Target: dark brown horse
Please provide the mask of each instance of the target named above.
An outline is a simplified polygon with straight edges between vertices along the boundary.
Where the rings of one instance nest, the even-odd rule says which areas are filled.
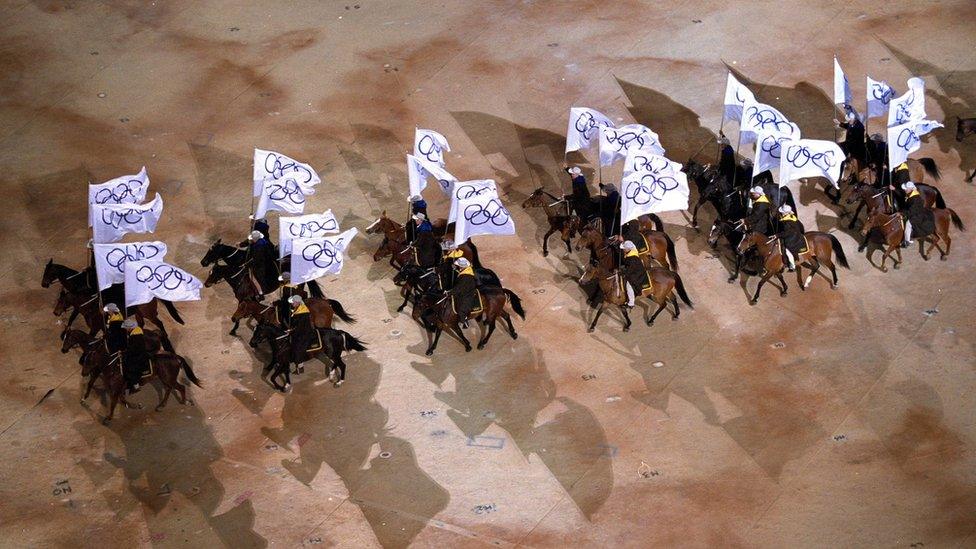
[[[343,351],[363,351],[367,350],[363,342],[345,331],[328,328],[317,328],[317,339],[312,338],[313,342],[322,344],[318,348],[308,351],[304,357],[306,361],[321,355],[330,360],[328,372],[329,379],[333,381],[335,388],[344,383],[346,366],[341,356]],[[269,380],[277,390],[284,392],[291,383],[290,376],[290,365],[292,357],[289,333],[275,325],[261,323],[256,327],[250,343],[253,349],[266,340],[272,348],[272,361],[264,368],[265,372],[272,371]],[[284,384],[279,384],[277,380],[284,376]]]
[[[83,402],[87,399],[95,382],[101,373],[100,368],[91,375],[91,368],[104,363],[108,355],[108,350],[103,337],[93,339],[83,331],[71,329],[62,332],[62,353],[67,353],[71,348],[78,347],[83,351],[79,359],[79,363],[83,368],[83,374],[89,377],[85,393],[81,400]],[[159,333],[148,329],[144,331],[147,351],[151,355],[156,355],[162,351],[162,341]],[[88,373],[85,372],[86,363],[91,363],[87,365]],[[125,405],[124,396],[122,400]]]
[[[89,386],[82,400],[86,399],[95,378],[101,378],[107,389],[110,400],[109,414],[102,420],[105,425],[114,417],[115,408],[120,401],[128,407],[124,397],[127,387],[122,372],[122,358],[120,354],[110,358],[104,346],[77,330],[72,330],[65,334],[65,341],[62,347],[63,352],[78,344],[88,354],[83,363],[82,375],[90,377]],[[160,379],[165,389],[164,396],[156,408],[157,412],[164,407],[171,393],[175,389],[178,393],[177,397],[181,404],[193,403],[186,398],[185,386],[177,380],[181,369],[190,382],[202,388],[200,381],[195,375],[188,362],[180,355],[165,352],[153,355],[150,359],[150,371],[142,377],[144,383],[154,378]]]
[[[236,300],[241,301],[251,299],[257,299],[261,297],[261,293],[250,274],[249,267],[250,260],[240,265],[229,265],[218,260],[214,262],[210,272],[204,282],[204,286],[209,288],[217,284],[221,281],[225,281],[233,289]]]
[[[304,302],[309,310],[313,325],[319,328],[331,328],[336,317],[350,324],[355,323],[355,319],[346,312],[340,302],[334,299],[318,298],[305,298]],[[281,325],[278,308],[276,303],[269,304],[249,299],[239,302],[237,308],[230,319],[235,323],[229,335],[235,335],[241,321],[249,318],[261,323],[266,323],[274,325]]]
[[[661,266],[677,271],[678,267],[674,243],[665,232],[647,229],[642,227],[640,232],[646,243],[646,249],[639,252],[642,261],[646,267],[653,267],[652,260]],[[580,250],[585,247],[595,253],[598,248],[604,244],[606,240],[597,223],[588,224],[581,229],[579,238],[575,249]],[[635,242],[640,250],[639,243]]]
[[[841,244],[834,235],[818,231],[808,231],[804,234],[808,249],[795,259],[797,283],[804,291],[823,264],[830,269],[832,276],[831,288],[836,288],[838,280],[833,258],[836,253],[837,262],[844,268],[850,268]],[[764,258],[764,274],[750,303],[757,304],[762,286],[774,275],[778,278],[782,285],[781,296],[786,296],[788,288],[782,275],[786,264],[782,254],[778,236],[769,237],[759,232],[750,232],[743,239],[737,248],[737,253],[743,254],[751,248],[756,247],[760,257]],[[802,277],[802,267],[805,262],[811,270],[805,281]]]
[[[429,345],[425,353],[428,357],[433,354],[442,332],[446,331],[460,341],[464,345],[466,353],[471,351],[471,345],[460,327],[460,323],[472,319],[476,320],[483,335],[477,345],[478,349],[483,349],[494,331],[498,317],[503,318],[507,324],[510,336],[514,339],[518,337],[506,306],[510,302],[513,310],[520,318],[525,319],[525,313],[520,298],[512,290],[496,287],[482,287],[478,290],[481,295],[482,308],[481,312],[474,312],[466,319],[460,318],[455,311],[449,295],[438,293],[430,293],[420,296],[413,310],[413,318],[424,325],[427,331]]]
[[[646,270],[651,284],[649,288],[641,291],[639,296],[656,303],[658,308],[649,319],[645,314],[644,319],[648,326],[652,325],[657,316],[664,310],[670,300],[674,309],[672,316],[673,320],[679,319],[680,311],[676,295],[690,308],[694,307],[686,292],[680,275],[668,269],[659,267],[651,267]],[[580,280],[581,286],[596,280],[603,294],[603,301],[600,305],[594,318],[587,331],[592,333],[607,304],[619,307],[625,319],[624,332],[629,331],[631,324],[626,304],[628,300],[625,283],[617,273],[607,269],[603,261],[588,266]],[[635,292],[640,290],[635,287]]]
[[[882,256],[881,271],[887,272],[886,262],[893,252],[898,256],[893,267],[899,268],[902,258],[900,248],[904,239],[905,223],[904,217],[899,213],[888,214],[879,212],[870,217],[862,230],[862,235],[866,236],[872,229],[878,229],[887,248]],[[963,232],[965,228],[954,209],[933,209],[935,230],[933,234],[918,238],[919,242],[919,250],[924,260],[928,260],[933,247],[937,247],[940,253],[940,259],[944,261],[948,258],[951,246],[951,239],[949,232],[950,223]],[[946,247],[944,251],[939,244],[940,240],[946,243]],[[924,247],[926,241],[931,243],[927,253]]]
[[[549,228],[543,238],[543,257],[549,256],[548,239],[554,233],[559,232],[561,240],[566,244],[568,254],[572,251],[571,238],[578,232],[581,222],[579,217],[570,213],[569,201],[565,198],[558,198],[540,187],[534,191],[522,204],[523,209],[541,207],[546,215]]]
[[[73,309],[71,320],[79,313],[84,319],[89,329],[89,334],[92,338],[105,329],[105,321],[102,310],[98,301],[98,295],[77,294],[62,288],[53,311],[55,316],[62,316],[69,308]],[[177,323],[183,326],[184,322],[171,302],[155,298],[149,302],[128,308],[129,314],[134,314],[136,321],[142,328],[147,320],[159,329],[164,346],[169,352],[173,349],[164,326],[158,315],[158,302],[162,302],[169,313]],[[70,328],[70,321],[65,328]]]

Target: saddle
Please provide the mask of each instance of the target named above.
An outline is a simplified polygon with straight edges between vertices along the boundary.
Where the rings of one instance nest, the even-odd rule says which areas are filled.
[[[479,288],[475,290],[475,291],[478,302],[478,304],[470,311],[469,316],[479,314],[483,311],[484,308],[482,294]],[[457,315],[458,313],[456,305],[456,299],[452,297],[451,302],[453,312]]]
[[[323,347],[323,343],[320,329],[314,328],[315,336],[315,341],[310,342],[309,346],[305,351],[309,353],[320,351]]]

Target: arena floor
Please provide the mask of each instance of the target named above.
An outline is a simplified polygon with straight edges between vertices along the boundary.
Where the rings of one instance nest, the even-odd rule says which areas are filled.
[[[730,251],[713,252],[680,212],[664,215],[695,310],[623,333],[615,311],[590,335],[584,324],[593,317],[576,282],[583,255],[541,254],[542,212],[518,207],[535,187],[566,191],[563,152],[568,107],[585,106],[656,129],[673,160],[712,159],[728,62],[759,96],[798,123],[806,137],[832,139],[831,55],[838,54],[859,98],[865,72],[903,91],[910,75],[926,78],[928,115],[947,124],[927,138],[919,154],[937,160],[947,201],[970,226],[976,226],[976,210],[962,172],[976,166],[976,138],[955,142],[955,116],[976,116],[976,19],[970,2],[715,3],[479,0],[441,3],[365,0],[309,2],[11,0],[4,3],[0,76],[0,232],[4,259],[0,264],[0,546],[409,546],[788,546],[971,547],[976,545],[976,377],[972,232],[957,233],[949,261],[925,261],[908,249],[904,268],[884,273],[873,267],[813,182],[796,186],[806,227],[837,233],[852,262],[834,291],[821,276],[803,293],[792,279],[785,299],[769,286],[758,306],[747,304],[755,277],[727,285]],[[60,320],[50,314],[58,289],[39,287],[48,258],[78,267],[86,262],[86,185],[146,167],[167,206],[156,236],[170,244],[169,260],[205,278],[199,261],[212,239],[238,240],[245,235],[253,147],[271,148],[312,163],[324,179],[307,212],[333,209],[343,226],[364,228],[385,210],[398,219],[407,217],[405,153],[411,152],[414,126],[437,129],[451,142],[447,168],[461,179],[495,178],[516,221],[518,237],[479,237],[482,258],[527,305],[516,342],[499,330],[486,350],[468,353],[445,337],[433,358],[424,357],[424,335],[406,314],[395,314],[398,297],[387,263],[371,261],[379,238],[360,235],[342,276],[325,280],[325,289],[360,320],[343,328],[368,342],[369,352],[348,355],[348,381],[338,389],[325,380],[324,367],[310,366],[285,396],[258,377],[266,357],[228,334],[234,298],[226,286],[205,290],[203,301],[177,304],[187,326],[168,321],[177,350],[190,359],[205,387],[192,389],[193,406],[170,405],[156,413],[157,390],[143,390],[108,427],[100,423],[106,407],[96,396],[83,405],[76,352],[60,354]],[[430,190],[431,213],[446,215],[447,202]],[[620,166],[604,170],[604,180],[618,179]]]

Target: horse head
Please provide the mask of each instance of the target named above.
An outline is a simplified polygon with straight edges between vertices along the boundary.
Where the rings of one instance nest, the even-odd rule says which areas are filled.
[[[861,236],[867,236],[870,231],[875,228],[880,228],[887,224],[891,219],[891,215],[881,212],[877,212],[868,216],[868,218],[865,222],[861,230]]]
[[[744,255],[748,250],[757,245],[759,241],[766,238],[763,234],[753,231],[743,237],[736,249],[737,254]]]
[[[209,288],[218,283],[226,277],[229,266],[220,264],[219,261],[215,261],[211,270],[204,282],[204,286]]]
[[[219,237],[216,242],[210,247],[201,261],[201,266],[206,267],[215,262],[220,258],[218,250],[221,244],[221,240]]]
[[[389,238],[385,237],[384,238],[379,247],[373,255],[373,260],[377,261],[392,254],[392,251],[390,247],[390,242]]]
[[[59,296],[56,302],[53,312],[54,316],[60,316],[64,314],[69,306],[66,291],[63,289],[59,291]]]
[[[535,207],[541,207],[543,204],[542,197],[544,192],[542,186],[536,189],[522,202],[521,207],[524,209]]]
[[[55,279],[53,259],[52,257],[47,263],[43,272],[41,286],[44,288],[48,288]]]
[[[716,248],[720,237],[728,230],[728,223],[722,220],[716,219],[710,229],[707,241],[711,248]]]
[[[85,344],[90,343],[90,338],[83,331],[71,329],[66,329],[61,335],[62,343],[61,353],[67,353],[71,348]]]

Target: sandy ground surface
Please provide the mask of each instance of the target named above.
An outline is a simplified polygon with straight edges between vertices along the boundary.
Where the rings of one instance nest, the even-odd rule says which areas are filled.
[[[838,234],[853,263],[834,292],[821,277],[803,294],[793,283],[786,299],[770,287],[757,307],[746,302],[756,278],[726,284],[730,251],[713,252],[680,212],[664,215],[695,310],[624,334],[614,312],[590,335],[584,325],[592,316],[575,281],[582,256],[540,255],[545,216],[518,206],[533,188],[566,189],[561,169],[568,107],[581,104],[657,130],[671,157],[682,162],[716,135],[727,61],[758,94],[799,124],[807,138],[831,138],[831,54],[838,53],[860,98],[866,72],[901,89],[911,74],[927,79],[927,113],[951,126],[928,137],[920,154],[937,159],[947,202],[974,226],[973,188],[961,179],[976,163],[976,141],[955,142],[955,115],[976,115],[976,22],[970,2],[704,3],[486,0],[436,3],[363,0],[279,3],[10,0],[2,6],[0,66],[0,232],[4,257],[0,267],[0,546],[408,546],[816,546],[951,547],[976,545],[976,384],[972,232],[957,234],[949,262],[923,261],[913,249],[901,270],[882,273],[855,251],[855,240],[814,185],[796,185],[805,224]],[[415,126],[436,128],[451,141],[448,169],[463,179],[496,178],[517,222],[518,237],[479,238],[483,258],[527,304],[517,342],[498,331],[486,350],[466,354],[457,342],[444,339],[434,358],[423,357],[423,333],[402,313],[388,266],[370,259],[378,238],[358,237],[344,273],[324,286],[360,320],[346,329],[369,343],[369,352],[348,355],[348,382],[338,390],[324,380],[323,368],[311,365],[287,396],[275,392],[258,376],[265,357],[227,333],[234,298],[226,286],[207,290],[201,302],[178,304],[187,326],[168,321],[177,349],[191,360],[205,387],[191,390],[196,406],[171,405],[153,413],[157,390],[144,390],[133,400],[144,405],[103,426],[104,403],[94,396],[83,406],[76,354],[59,354],[59,320],[50,313],[58,290],[39,287],[41,269],[49,257],[77,267],[85,262],[85,185],[146,167],[167,205],[157,235],[170,245],[170,261],[206,277],[198,262],[211,240],[241,238],[249,205],[251,148],[272,148],[311,162],[324,180],[307,211],[333,209],[344,227],[365,227],[384,210],[405,217],[406,166]],[[447,203],[431,190],[431,212],[446,213]]]

